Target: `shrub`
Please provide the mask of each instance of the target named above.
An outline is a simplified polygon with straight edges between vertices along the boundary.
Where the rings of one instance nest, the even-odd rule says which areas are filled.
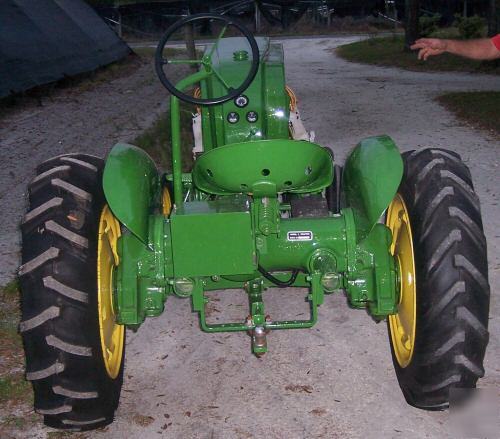
[[[476,15],[469,17],[463,17],[456,13],[454,23],[458,28],[461,37],[465,39],[479,38],[483,36],[483,32],[485,24],[484,19]]]
[[[441,19],[441,14],[433,14],[428,16],[423,16],[419,18],[419,22],[420,32],[421,36],[425,37],[429,37],[433,33],[437,31],[439,23]]]

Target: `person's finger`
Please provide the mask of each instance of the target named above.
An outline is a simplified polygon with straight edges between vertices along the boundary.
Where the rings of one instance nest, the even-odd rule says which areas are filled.
[[[430,39],[426,38],[420,38],[415,41],[416,44],[429,45],[431,41]]]
[[[423,55],[423,60],[426,61],[431,56],[433,56],[437,54],[435,51],[430,48],[428,49],[427,49]]]
[[[418,58],[420,60],[426,61],[429,56],[431,55],[432,49],[428,47],[427,47],[420,50]]]
[[[419,43],[418,41],[409,47],[413,50],[420,49],[424,49],[422,48],[428,47],[427,44],[421,42]]]

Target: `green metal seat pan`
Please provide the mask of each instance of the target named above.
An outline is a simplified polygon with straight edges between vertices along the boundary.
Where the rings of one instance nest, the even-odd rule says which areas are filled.
[[[219,147],[205,153],[196,161],[193,170],[193,180],[196,187],[201,190],[208,193],[218,195],[241,193],[253,193],[255,187],[263,185],[276,185],[276,192],[304,193],[320,191],[331,183],[333,179],[333,165],[330,154],[325,148],[311,142],[290,140],[263,140],[230,144]]]

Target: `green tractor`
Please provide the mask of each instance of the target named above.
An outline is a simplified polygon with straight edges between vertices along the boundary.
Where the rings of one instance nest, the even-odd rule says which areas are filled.
[[[190,298],[202,330],[211,333],[242,331],[249,333],[253,353],[260,356],[266,352],[272,330],[312,328],[318,320],[318,309],[326,295],[344,293],[351,307],[365,310],[376,322],[386,320],[396,375],[407,403],[423,409],[438,410],[448,407],[451,387],[472,388],[484,373],[483,360],[488,340],[489,292],[486,249],[478,198],[474,192],[469,171],[457,153],[437,148],[401,153],[388,135],[365,138],[353,149],[343,167],[335,164],[330,150],[312,142],[300,121],[294,94],[286,87],[282,46],[265,38],[256,38],[236,20],[224,16],[197,14],[180,21],[167,30],[156,51],[156,70],[163,85],[171,92],[172,172],[162,175],[146,152],[129,144],[116,144],[105,161],[87,154],[65,154],[42,163],[29,187],[29,208],[22,223],[22,263],[19,273],[22,295],[22,320],[20,324],[26,355],[26,378],[33,383],[35,408],[52,428],[87,430],[111,423],[118,405],[124,370],[125,328],[137,329],[147,317],[160,316],[170,295]],[[291,287],[309,288],[310,318],[299,320],[276,320],[266,313],[264,298],[266,290]],[[167,56],[166,43],[185,26],[193,27],[203,22],[221,30],[199,59],[181,60]],[[248,318],[230,323],[211,323],[206,315],[207,291],[245,289],[249,303]],[[190,172],[183,172],[180,127],[180,99],[200,108],[193,122],[196,158]],[[165,72],[178,62],[197,68],[175,85]],[[185,90],[199,84],[193,95]]]

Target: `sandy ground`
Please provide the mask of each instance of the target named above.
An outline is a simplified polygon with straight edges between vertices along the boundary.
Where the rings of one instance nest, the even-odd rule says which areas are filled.
[[[144,62],[138,69],[130,68],[130,74],[92,88],[86,83],[71,89],[58,90],[50,97],[41,98],[41,106],[29,105],[23,110],[18,109],[8,116],[0,119],[0,204],[2,208],[2,220],[0,226],[0,286],[13,278],[15,271],[19,265],[19,245],[20,235],[18,226],[24,210],[25,191],[28,183],[32,179],[36,165],[53,156],[67,152],[82,152],[104,157],[114,144],[120,141],[130,142],[147,127],[153,123],[160,112],[165,110],[168,104],[167,93],[157,79],[151,64]]]
[[[114,423],[103,431],[91,433],[93,438],[154,437],[179,438],[387,438],[451,438],[447,412],[423,412],[407,405],[399,389],[391,362],[386,325],[375,325],[364,312],[348,309],[342,296],[328,296],[319,312],[319,323],[311,330],[273,332],[268,337],[270,352],[259,360],[250,354],[249,338],[243,334],[210,335],[201,332],[187,300],[169,298],[164,315],[147,323],[136,333],[128,332],[126,371],[121,403]],[[333,55],[331,49],[354,38],[285,40],[288,83],[299,96],[301,112],[308,128],[315,130],[318,142],[333,148],[341,164],[349,150],[363,137],[384,133],[391,135],[402,150],[435,147],[449,148],[460,153],[471,169],[475,186],[480,198],[488,244],[492,300],[490,326],[491,337],[485,363],[486,375],[478,384],[485,388],[500,388],[500,300],[496,288],[500,283],[500,218],[498,206],[499,143],[490,134],[464,126],[435,102],[432,97],[445,91],[500,90],[500,77],[482,75],[437,73],[416,73],[344,62]],[[1,199],[2,217],[0,245],[1,283],[9,280],[18,262],[16,223],[22,214],[24,189],[36,163],[55,154],[67,151],[83,151],[102,154],[117,140],[130,140],[167,97],[145,71],[141,71],[127,80],[121,80],[102,86],[103,92],[84,94],[74,99],[63,96],[37,110],[1,121]],[[267,294],[266,304],[273,318],[293,317],[306,311],[301,293],[284,290]],[[236,304],[230,293],[218,293],[212,309],[213,318],[228,314],[246,315],[244,295],[238,294]],[[49,430],[41,427],[19,437],[44,437]]]

